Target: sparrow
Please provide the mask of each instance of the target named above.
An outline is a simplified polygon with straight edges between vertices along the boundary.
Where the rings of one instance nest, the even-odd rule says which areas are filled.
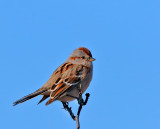
[[[48,105],[57,100],[61,101],[63,103],[67,102],[72,101],[79,97],[79,92],[84,93],[88,87],[92,79],[93,71],[93,66],[92,61],[96,60],[92,57],[92,55],[88,48],[82,47],[78,47],[80,48],[75,49],[66,61],[55,70],[49,79],[41,88],[34,92],[14,102],[13,105],[14,106],[18,104],[22,103],[35,97],[41,95],[43,95],[42,99],[40,100],[38,104],[40,103],[49,97],[50,97],[46,104],[47,105]]]

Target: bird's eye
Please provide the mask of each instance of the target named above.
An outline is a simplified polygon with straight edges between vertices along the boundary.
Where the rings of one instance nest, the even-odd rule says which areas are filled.
[[[85,59],[84,55],[83,57],[82,55],[82,59]]]

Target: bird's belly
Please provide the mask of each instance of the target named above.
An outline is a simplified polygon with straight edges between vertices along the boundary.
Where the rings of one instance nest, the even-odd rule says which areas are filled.
[[[67,95],[65,95],[59,98],[58,100],[59,100],[63,102],[73,101],[74,100],[79,97],[79,89],[78,91],[77,87],[73,88],[71,91],[67,92]],[[82,94],[86,91],[91,81],[92,77],[92,75],[90,76],[89,74],[88,77],[84,79],[81,83]],[[73,97],[68,97],[70,96],[75,96]],[[92,74],[91,72],[90,74]]]

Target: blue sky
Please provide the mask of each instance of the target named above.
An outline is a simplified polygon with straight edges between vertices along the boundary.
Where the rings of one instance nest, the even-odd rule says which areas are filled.
[[[16,100],[38,89],[45,83],[56,68],[65,61],[72,51],[78,47],[83,46],[89,48],[96,59],[94,63],[94,74],[93,79],[87,91],[91,94],[88,104],[83,109],[80,116],[81,128],[86,129],[96,129],[100,128],[107,129],[160,129],[160,0],[114,0],[110,1],[104,0],[94,0],[90,1],[82,0],[74,0],[60,1],[50,0],[46,1],[38,0],[29,0],[25,1],[15,0],[1,0],[0,5],[0,67],[1,89],[0,100],[1,104],[0,108],[1,120],[0,128],[3,129],[58,129],[67,129],[76,128],[76,123],[70,117],[66,111],[62,109],[62,105],[59,101],[47,106],[43,103],[37,106],[40,96],[15,107],[12,107],[12,103]],[[77,108],[77,102],[75,101],[70,104],[75,112]]]

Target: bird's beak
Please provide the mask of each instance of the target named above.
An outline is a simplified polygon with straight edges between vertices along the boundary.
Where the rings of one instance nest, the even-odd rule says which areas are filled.
[[[91,62],[97,60],[94,58],[90,58],[89,61]]]

